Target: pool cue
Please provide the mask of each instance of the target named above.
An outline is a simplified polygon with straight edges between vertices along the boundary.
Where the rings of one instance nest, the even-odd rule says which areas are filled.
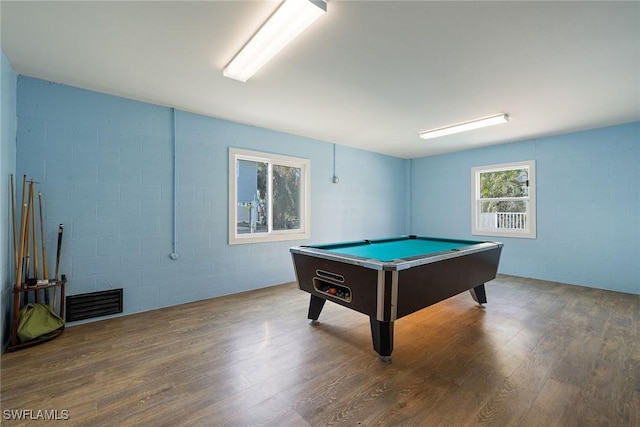
[[[63,224],[59,224],[58,229],[58,236],[57,247],[55,267],[54,279],[58,282],[59,265],[61,253],[61,249],[63,232]],[[57,299],[57,285],[54,289],[54,306]],[[63,301],[61,301],[61,311],[62,307]],[[64,317],[64,313],[61,313],[61,316]]]
[[[24,224],[26,207],[25,203],[26,183],[26,175],[23,175],[22,188],[21,204],[20,227],[19,233],[18,252],[16,252],[16,276],[15,274],[16,282],[16,286],[21,287],[22,285],[21,280],[18,279],[18,271],[21,271],[23,267],[23,243],[24,229],[23,231]]]
[[[28,251],[33,260],[33,275],[29,278],[29,268],[27,268],[27,274],[26,276],[27,282],[35,282],[33,285],[37,284],[39,273],[38,257],[37,238],[34,193],[35,182],[33,180],[30,182],[29,195],[29,211],[30,223],[28,227],[30,226],[31,238],[31,245]],[[39,293],[36,289],[34,295],[34,302],[38,303],[40,302]]]
[[[23,177],[22,199],[20,233],[20,242],[18,252],[18,267],[16,270],[16,279],[15,290],[19,291],[14,294],[13,318],[11,338],[11,345],[15,345],[17,342],[17,331],[19,319],[21,300],[21,292],[19,292],[22,288],[23,265],[26,225],[28,222],[28,215],[27,204],[25,203],[26,181],[26,174]]]
[[[15,188],[14,177],[11,173],[10,183],[11,181],[11,199],[12,221],[13,245],[14,268],[17,270],[18,266],[17,241],[16,219],[15,202]]]
[[[40,191],[38,194],[39,203],[40,223],[41,244],[42,254],[42,261],[43,279],[47,280],[49,279],[48,272],[47,260],[46,255],[45,234],[44,227],[44,220],[43,211],[42,194]],[[49,305],[49,289],[45,289],[44,292],[45,304]]]
[[[33,277],[37,280],[39,276],[39,271],[37,237],[36,219],[35,210],[34,187],[35,182],[30,189],[30,203],[32,224],[33,236],[32,234],[33,262],[33,271],[34,275]]]
[[[11,345],[14,346],[17,342],[17,331],[19,319],[19,314],[21,303],[21,293],[20,291],[22,287],[21,283],[22,277],[23,251],[23,241],[24,243],[23,235],[25,218],[24,217],[25,207],[24,202],[21,209],[22,213],[20,227],[20,243],[18,251],[16,254],[16,271],[15,278],[16,280],[14,292],[14,301],[12,317],[11,336]]]
[[[58,231],[57,251],[56,255],[55,272],[54,276],[56,280],[58,280],[59,266],[61,252],[61,248],[63,232],[63,224],[59,224]]]
[[[26,188],[27,183],[25,174],[23,182],[25,187],[23,190],[23,202],[21,216],[21,227],[19,249],[19,255],[20,253],[18,273],[19,271],[19,277],[16,277],[17,286],[22,290],[24,282],[28,277],[29,252],[29,241],[28,237],[29,233],[30,213],[29,204],[29,194]]]

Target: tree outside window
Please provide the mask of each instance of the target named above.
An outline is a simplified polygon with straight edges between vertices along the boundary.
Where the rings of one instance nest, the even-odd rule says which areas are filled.
[[[535,238],[535,161],[486,166],[472,168],[472,234]]]
[[[309,221],[308,203],[309,197],[309,160],[236,149],[230,149],[230,244],[244,243],[260,241],[290,240],[309,237],[308,225]]]

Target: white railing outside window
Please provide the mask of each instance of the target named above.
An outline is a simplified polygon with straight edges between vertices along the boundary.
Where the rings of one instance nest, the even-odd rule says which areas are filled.
[[[472,220],[472,234],[479,235],[530,238],[536,238],[536,215],[535,160],[514,163],[491,165],[472,168],[471,192]]]
[[[497,229],[526,230],[527,226],[527,217],[526,213],[512,212],[494,212],[492,213],[482,213],[480,218],[480,228],[485,229],[489,229],[493,228]]]

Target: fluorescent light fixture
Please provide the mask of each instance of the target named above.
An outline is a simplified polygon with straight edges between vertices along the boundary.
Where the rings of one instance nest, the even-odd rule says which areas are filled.
[[[310,25],[326,11],[326,2],[322,0],[285,0],[242,49],[224,69],[222,74],[226,77],[245,82],[284,47]]]
[[[499,115],[485,118],[449,126],[426,131],[420,133],[419,136],[424,139],[430,139],[452,134],[471,130],[494,125],[505,123],[509,121],[509,116],[506,114],[501,114]]]

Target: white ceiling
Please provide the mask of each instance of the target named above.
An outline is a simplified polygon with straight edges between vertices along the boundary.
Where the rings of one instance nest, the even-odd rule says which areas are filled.
[[[222,77],[222,69],[280,2],[263,1],[17,2],[1,1],[1,44],[16,73],[115,95],[404,158],[417,157],[630,122],[640,120],[640,2],[443,1],[329,1],[326,13],[246,83]],[[418,138],[419,131],[506,112],[512,120],[507,124],[427,141]]]

